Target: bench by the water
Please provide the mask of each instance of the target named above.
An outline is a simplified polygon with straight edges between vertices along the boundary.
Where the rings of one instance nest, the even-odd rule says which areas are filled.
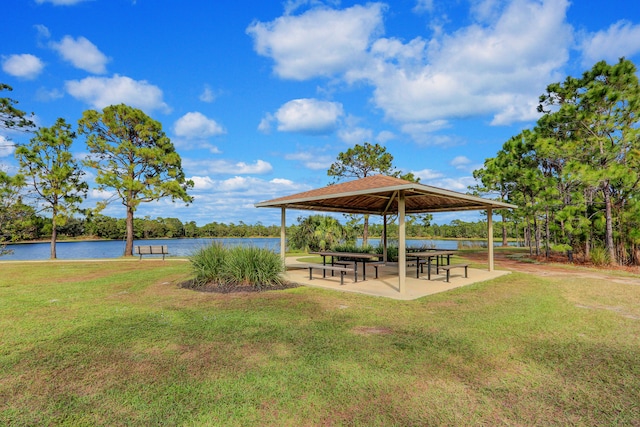
[[[143,255],[162,255],[163,261],[168,253],[168,245],[140,245],[135,247],[135,253],[140,256],[141,260]]]

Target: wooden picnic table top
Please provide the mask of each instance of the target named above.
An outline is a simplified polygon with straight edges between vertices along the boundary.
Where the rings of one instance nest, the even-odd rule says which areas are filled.
[[[310,254],[315,254],[323,256],[330,256],[339,257],[352,258],[369,259],[378,258],[382,256],[378,254],[364,253],[339,252],[335,251],[316,251],[314,252],[310,252]]]
[[[406,254],[407,257],[433,257],[443,255],[452,255],[456,253],[456,251],[454,250],[429,250],[431,251],[417,252],[411,252]]]

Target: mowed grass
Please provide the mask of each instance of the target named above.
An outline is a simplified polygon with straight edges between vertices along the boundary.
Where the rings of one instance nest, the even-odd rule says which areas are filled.
[[[189,263],[173,261],[0,263],[0,425],[140,426],[157,425],[266,426],[354,425],[373,426],[481,425],[640,425],[640,286],[585,278],[542,279],[515,273],[499,279],[408,302],[303,287],[259,293],[233,294],[200,293],[177,286],[191,276]]]

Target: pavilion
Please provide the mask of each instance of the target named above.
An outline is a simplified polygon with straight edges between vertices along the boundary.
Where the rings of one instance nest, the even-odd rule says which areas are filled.
[[[366,214],[383,216],[385,249],[386,247],[386,216],[398,215],[398,255],[399,293],[405,293],[406,259],[405,215],[410,214],[478,210],[487,210],[488,262],[488,271],[494,271],[494,251],[492,214],[494,209],[514,209],[518,206],[502,202],[482,198],[383,175],[372,175],[364,178],[332,185],[255,204],[255,207],[272,207],[281,209],[281,255],[284,259],[286,251],[286,209],[343,213],[350,214]]]

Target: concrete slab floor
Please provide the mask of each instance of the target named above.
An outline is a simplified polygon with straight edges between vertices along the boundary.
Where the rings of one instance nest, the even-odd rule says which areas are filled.
[[[450,282],[445,282],[446,274],[442,269],[438,275],[432,266],[431,280],[427,280],[426,270],[416,279],[416,267],[407,267],[405,292],[401,294],[399,289],[398,266],[394,265],[382,266],[378,268],[378,278],[375,280],[375,270],[371,265],[367,269],[366,280],[361,280],[361,270],[359,273],[358,282],[354,282],[354,273],[346,273],[344,277],[344,285],[340,285],[340,273],[336,272],[332,277],[330,271],[326,271],[326,275],[324,279],[322,270],[313,270],[313,279],[309,280],[309,269],[301,267],[306,263],[302,257],[289,257],[286,262],[287,266],[286,278],[290,281],[302,285],[348,292],[352,292],[401,300],[410,300],[495,278],[511,273],[509,271],[499,270],[489,271],[485,269],[468,268],[468,278],[464,278],[464,268],[452,269],[450,273]],[[363,265],[359,264],[359,271]]]

